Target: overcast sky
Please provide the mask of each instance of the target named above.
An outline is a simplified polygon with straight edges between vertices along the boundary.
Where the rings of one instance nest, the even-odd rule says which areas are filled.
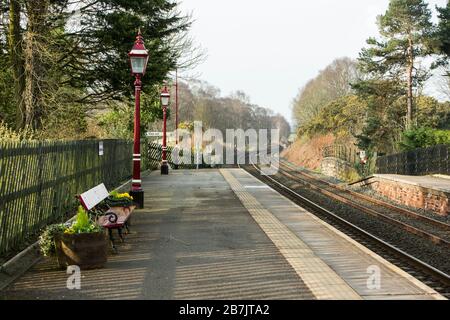
[[[252,102],[283,114],[290,122],[291,118],[291,102],[301,87],[336,58],[345,56],[356,58],[368,37],[377,35],[376,16],[386,11],[390,0],[217,0],[182,0],[181,7],[184,11],[192,13],[195,21],[191,33],[196,40],[208,53],[207,60],[195,70],[201,74],[200,78],[220,88],[223,95],[228,95],[231,91],[242,90],[249,95]],[[446,0],[427,0],[432,10],[437,5],[442,6],[446,5]]]

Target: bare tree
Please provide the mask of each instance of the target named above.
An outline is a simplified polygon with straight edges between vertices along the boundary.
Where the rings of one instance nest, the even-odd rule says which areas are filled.
[[[302,126],[318,116],[321,110],[330,102],[338,98],[350,94],[352,90],[350,84],[358,78],[359,74],[356,62],[347,57],[334,60],[331,64],[321,71],[317,77],[309,81],[305,86],[300,89],[298,94],[292,104],[293,116],[298,126]]]
[[[450,70],[446,67],[442,67],[438,69],[438,74],[435,81],[434,81],[436,86],[439,91],[441,97],[446,99],[450,101]]]

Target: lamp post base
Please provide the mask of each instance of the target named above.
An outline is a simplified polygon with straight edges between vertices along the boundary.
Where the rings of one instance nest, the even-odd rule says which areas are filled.
[[[167,163],[165,162],[164,161],[161,165],[161,175],[168,175],[169,173],[169,167]]]
[[[133,197],[133,200],[136,204],[138,209],[143,209],[144,207],[144,191],[142,190],[132,190],[128,193]]]

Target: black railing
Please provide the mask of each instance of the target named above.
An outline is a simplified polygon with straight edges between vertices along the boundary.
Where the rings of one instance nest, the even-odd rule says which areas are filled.
[[[157,169],[161,163],[162,155],[162,145],[155,143],[149,142],[144,148],[144,161],[146,166],[151,169]],[[191,152],[191,159],[185,163],[179,163],[177,167],[180,169],[191,169],[196,168],[195,157],[194,152]],[[172,157],[173,147],[168,146],[166,153],[167,160],[169,164],[172,168],[176,166]],[[200,167],[204,167],[203,160],[204,159],[200,159]],[[180,162],[182,162],[181,159],[180,157]]]
[[[377,173],[384,174],[416,175],[445,174],[450,176],[450,160],[449,155],[450,145],[438,145],[428,148],[422,148],[402,153],[378,157],[376,164],[377,168]]]
[[[88,140],[87,141],[47,142],[0,143],[0,254],[19,248],[32,235],[48,224],[61,219],[76,205],[75,195],[85,191],[101,183],[105,183],[108,189],[114,188],[120,183],[131,176],[132,160],[132,142],[123,140],[103,140],[103,155],[99,154],[99,140]]]

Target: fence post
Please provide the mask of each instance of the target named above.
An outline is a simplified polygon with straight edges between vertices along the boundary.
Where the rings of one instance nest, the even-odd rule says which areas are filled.
[[[444,154],[442,158],[442,161],[444,161],[444,164],[442,170],[445,174],[450,175],[450,160],[449,155],[450,145],[448,145],[443,147]]]

